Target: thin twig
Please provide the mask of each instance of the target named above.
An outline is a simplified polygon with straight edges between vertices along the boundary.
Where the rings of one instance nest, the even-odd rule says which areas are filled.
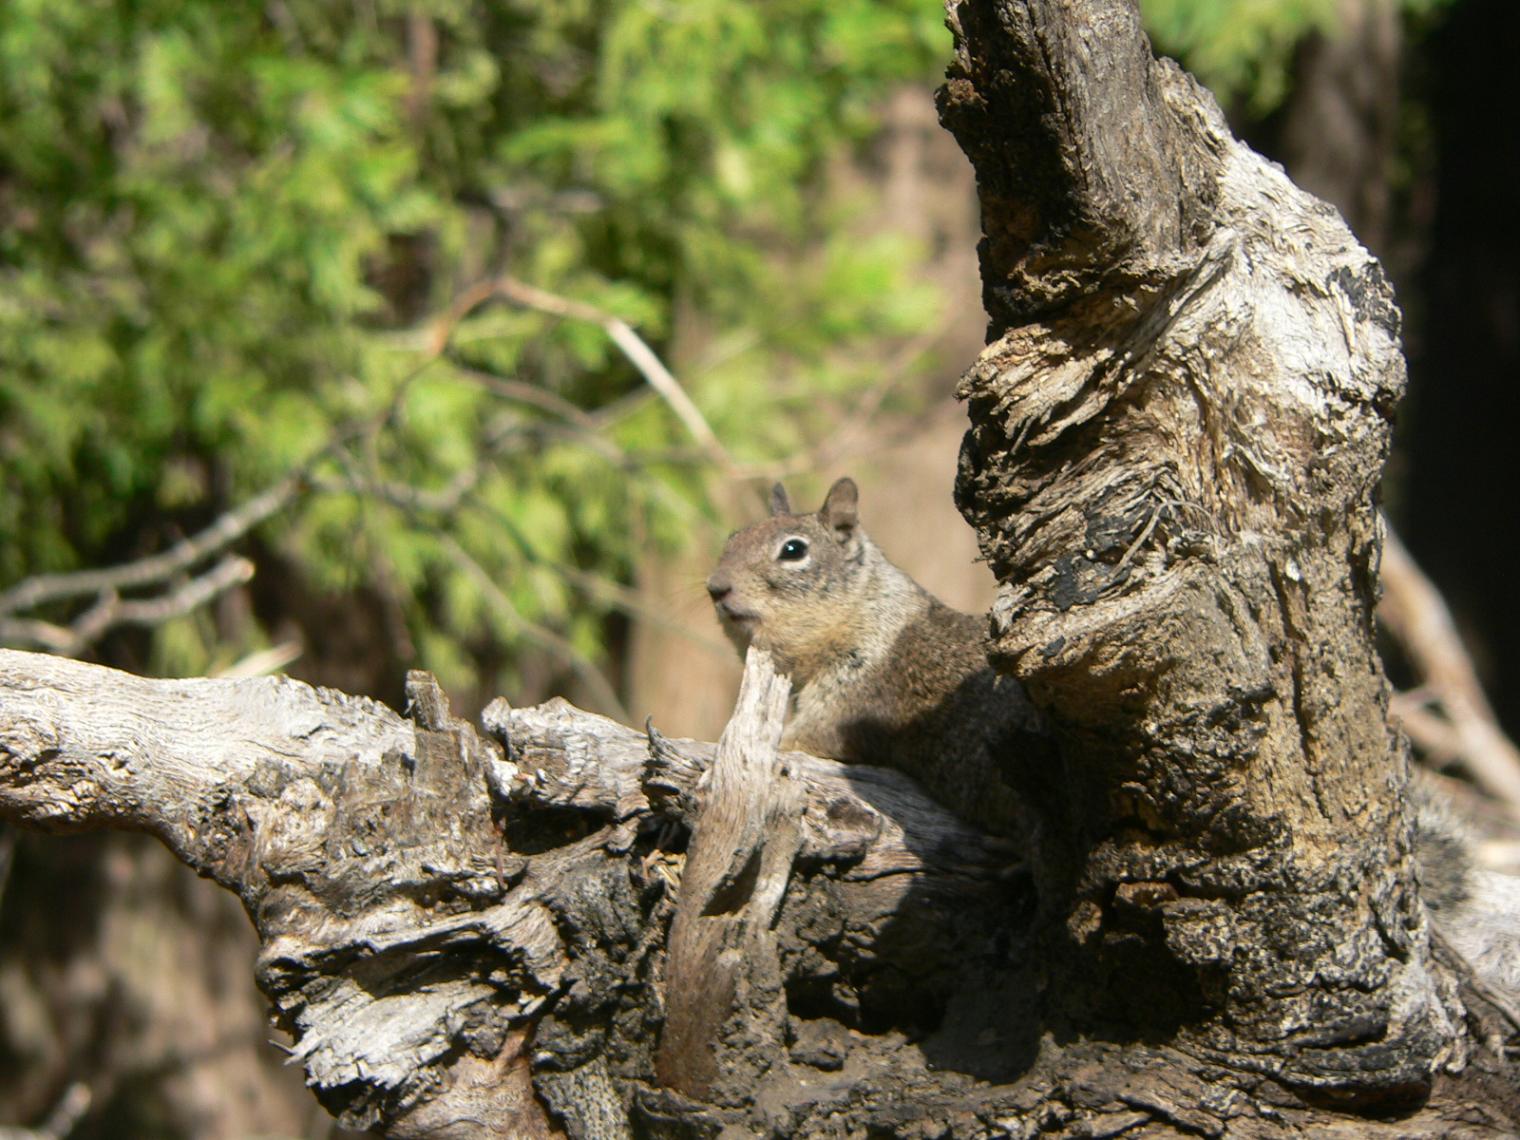
[[[290,640],[268,648],[251,653],[211,675],[223,679],[241,679],[277,673],[302,656],[304,649],[300,641]]]
[[[1444,716],[1430,708],[1428,698],[1416,697],[1413,693],[1397,692],[1390,699],[1389,712],[1433,766],[1440,767],[1462,758],[1463,742],[1461,735]]]
[[[135,561],[107,568],[59,574],[42,574],[24,580],[0,595],[0,615],[17,613],[51,601],[116,592],[157,584],[178,574],[200,560],[224,548],[287,505],[301,489],[300,475],[290,475],[216,519],[210,526],[159,553]]]
[[[1386,628],[1396,638],[1428,695],[1435,698],[1446,716],[1454,738],[1441,742],[1456,752],[1475,780],[1520,816],[1520,752],[1502,731],[1482,690],[1476,672],[1441,594],[1422,572],[1385,519],[1381,569],[1385,593],[1377,611]],[[1418,716],[1405,722],[1413,737],[1423,727]]]
[[[500,296],[521,306],[545,313],[599,325],[655,392],[664,400],[691,435],[715,463],[728,474],[736,469],[733,460],[700,411],[668,368],[628,323],[589,304],[553,294],[510,277],[500,277],[473,287],[465,297]]]
[[[529,405],[556,416],[589,432],[597,431],[601,426],[594,416],[572,402],[544,388],[519,380],[507,378],[455,364],[453,369],[461,376],[508,400]]]
[[[65,1140],[88,1110],[93,1100],[89,1087],[85,1083],[76,1081],[68,1087],[44,1123],[36,1128],[0,1127],[0,1140]]]
[[[553,569],[586,593],[596,598],[611,609],[677,635],[704,649],[719,655],[725,661],[732,660],[732,646],[716,637],[700,633],[689,626],[668,616],[649,604],[639,592],[605,577],[570,566],[555,565]]]
[[[832,430],[820,444],[782,464],[754,465],[742,473],[751,478],[779,479],[803,472],[822,469],[869,448],[874,431],[875,417],[909,372],[912,362],[929,350],[942,335],[941,323],[936,321],[936,327],[909,340],[900,346],[882,366],[879,381],[857,399],[849,414],[843,416],[837,430]]]
[[[732,471],[735,465],[732,459],[694,403],[657,356],[629,325],[617,318],[609,318],[604,325],[610,337],[662,398],[667,402],[689,432],[723,470]]]
[[[72,631],[67,627],[39,619],[29,618],[0,618],[0,646],[31,646],[57,654],[64,654],[75,641]]]
[[[350,459],[343,457],[338,460],[345,473],[341,479],[313,478],[313,489],[332,494],[342,493],[375,499],[410,513],[426,513],[441,516],[451,515],[457,508],[463,497],[477,486],[490,464],[484,461],[457,473],[445,487],[437,490],[429,490],[404,483],[370,477],[357,470]]]
[[[487,475],[496,469],[495,460],[524,437],[537,434],[567,435],[622,471],[646,461],[646,457],[623,451],[609,440],[570,424],[515,424],[483,441],[478,462],[456,473],[444,487],[432,490],[363,473],[352,458],[342,453],[335,456],[344,473],[341,479],[312,476],[308,482],[313,490],[328,493],[343,493],[370,497],[408,512],[447,517],[455,513],[466,496],[474,492]],[[368,465],[374,471],[380,465],[373,457]]]
[[[587,686],[592,697],[610,714],[624,723],[629,723],[629,713],[605,675],[565,637],[522,614],[488,572],[449,534],[441,534],[439,539],[458,566],[465,570],[500,614],[529,637],[562,658]]]
[[[93,605],[66,627],[29,619],[0,621],[0,641],[9,644],[30,644],[64,656],[73,656],[95,642],[108,631],[123,625],[155,626],[192,612],[233,587],[248,582],[254,575],[254,565],[240,556],[227,556],[204,574],[187,579],[168,593],[145,599],[122,599],[113,589],[104,591]]]
[[[61,1140],[69,1135],[88,1110],[93,1100],[89,1087],[82,1082],[76,1081],[69,1086],[43,1126],[42,1134],[55,1140]]]

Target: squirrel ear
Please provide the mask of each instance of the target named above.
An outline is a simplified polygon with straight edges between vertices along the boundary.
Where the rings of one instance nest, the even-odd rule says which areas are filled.
[[[778,481],[772,487],[769,494],[769,508],[772,516],[792,513],[787,493],[783,485]]]
[[[858,523],[858,487],[850,477],[844,477],[835,482],[828,493],[819,515],[824,524],[834,532],[839,541],[844,542],[850,538]]]

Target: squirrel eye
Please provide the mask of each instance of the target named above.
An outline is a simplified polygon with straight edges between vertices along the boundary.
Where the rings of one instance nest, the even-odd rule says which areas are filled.
[[[808,545],[805,540],[798,538],[791,538],[784,543],[778,554],[778,559],[784,561],[798,561],[807,555]]]

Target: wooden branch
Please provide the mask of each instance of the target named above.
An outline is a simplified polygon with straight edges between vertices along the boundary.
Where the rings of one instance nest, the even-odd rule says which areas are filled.
[[[731,475],[739,469],[701,412],[661,359],[626,321],[582,301],[558,295],[508,276],[481,280],[460,294],[428,334],[428,349],[434,355],[442,352],[456,325],[472,310],[497,297],[537,312],[598,325],[661,400],[665,402],[699,446],[707,460]]]
[[[484,736],[454,717],[430,676],[411,677],[409,714],[282,680],[150,681],[33,655],[0,652],[0,818],[38,827],[124,826],[153,831],[193,867],[239,893],[263,941],[256,974],[318,1097],[345,1123],[395,1136],[574,1137],[1140,1135],[1514,1136],[1520,1120],[1503,996],[1484,998],[1421,905],[1403,803],[1407,765],[1370,638],[1378,547],[1373,494],[1402,380],[1397,313],[1380,270],[1334,216],[1231,138],[1217,107],[1172,65],[1152,60],[1129,0],[956,0],[957,56],[941,107],[977,165],[987,231],[982,267],[994,341],[962,383],[972,414],[957,492],[1001,581],[994,653],[1051,715],[1063,755],[1007,758],[1040,818],[1030,859],[965,827],[901,776],[773,752],[778,689],[754,679],[754,741],[702,789],[712,747],[637,732],[564,705],[487,709]],[[498,292],[491,281],[461,297],[439,327],[436,352],[465,311]],[[1505,977],[1512,947],[1475,930],[1469,959],[1497,947]]]
[[[90,1107],[93,1097],[88,1086],[81,1082],[75,1082],[68,1087],[46,1120],[37,1128],[16,1128],[0,1126],[0,1140],[65,1140]]]
[[[533,708],[516,709],[500,698],[484,710],[481,720],[489,735],[511,744],[513,764],[488,771],[496,796],[526,814],[571,812],[627,828],[645,816],[685,821],[697,817],[695,790],[717,751],[713,743],[665,737],[651,729],[648,736],[555,699]],[[806,791],[797,859],[807,867],[828,867],[830,875],[844,882],[866,883],[900,877],[922,877],[924,889],[961,890],[948,884],[989,884],[1007,881],[1021,871],[1020,850],[1009,841],[977,831],[928,798],[910,778],[894,770],[846,764],[789,751],[780,757]]]
[[[185,863],[241,895],[263,942],[256,975],[322,1103],[358,1128],[385,1124],[395,1136],[547,1136],[550,1132],[529,1087],[521,1037],[510,1032],[558,986],[563,961],[556,937],[529,891],[511,895],[481,771],[500,754],[450,718],[430,679],[418,674],[410,683],[418,720],[406,720],[375,702],[322,691],[286,679],[155,681],[50,657],[0,650],[0,815],[28,826],[59,830],[111,826],[147,831],[160,837]]]
[[[1474,779],[1488,792],[1504,803],[1512,814],[1520,819],[1520,753],[1498,724],[1443,598],[1412,558],[1394,531],[1385,525],[1381,567],[1384,590],[1377,614],[1398,642],[1414,669],[1427,697],[1437,700],[1447,719],[1429,718],[1422,708],[1400,705],[1400,718],[1411,735],[1438,746],[1453,759],[1460,759]]]
[[[740,819],[735,852],[760,844],[758,861],[711,848],[683,841],[725,791],[702,786],[715,746],[641,733],[558,702],[521,710],[498,700],[485,714],[486,737],[453,717],[431,677],[409,678],[410,715],[284,679],[153,681],[53,657],[0,651],[0,819],[52,829],[123,825],[156,833],[193,867],[239,893],[262,939],[256,974],[316,1094],[345,1124],[396,1137],[673,1137],[720,1131],[805,1137],[955,1125],[954,1138],[986,1134],[979,1121],[1017,1121],[1060,1104],[1073,1130],[1094,1135],[1181,1119],[1206,1132],[1248,1119],[1262,1137],[1314,1132],[1315,1111],[1279,1099],[1266,1117],[1238,1099],[1224,1116],[1181,1052],[1094,1041],[1041,1051],[1036,997],[1050,968],[1025,932],[1034,907],[1018,851],[957,821],[900,773],[768,751],[775,724],[733,728],[762,735],[748,759],[792,774],[764,795],[792,820],[792,836]],[[670,987],[727,988],[686,970],[672,933],[673,893],[749,954],[757,1001],[739,1001],[717,1040],[716,1104],[660,1085],[654,1047],[664,1018],[682,1003]],[[1363,1121],[1359,1135],[1436,1135],[1445,1107],[1380,1130]],[[762,677],[754,703],[773,719],[783,689]],[[743,894],[721,885],[752,886],[747,913],[714,914]],[[1469,1073],[1501,1073],[1481,1050],[1468,1057]],[[1073,1073],[1089,1073],[1078,1103],[1071,1103]]]
[[[745,1063],[755,1052],[730,1043],[763,1034],[780,1044],[784,1040],[785,1006],[773,924],[800,844],[801,788],[778,750],[790,688],[764,651],[751,648],[734,715],[720,740],[715,758],[698,792],[698,808],[669,938],[666,1019],[656,1063],[661,1083],[685,1095],[726,1104],[742,1104],[762,1071]]]
[[[95,603],[65,627],[34,619],[0,619],[0,643],[34,645],[65,656],[82,652],[111,630],[123,626],[153,627],[192,612],[229,590],[252,579],[255,567],[246,559],[229,554],[205,572],[177,584],[166,593],[152,598],[123,599],[113,590],[104,592]]]
[[[726,472],[734,470],[733,460],[697,407],[674,376],[643,339],[624,321],[587,304],[558,296],[507,276],[493,282],[494,292],[519,305],[554,315],[585,321],[599,325],[660,398],[665,402],[713,463]]]
[[[1080,3],[947,3],[948,22],[957,40],[956,57],[940,95],[941,117],[976,166],[987,244],[983,259],[984,305],[999,330],[1039,311],[1079,298],[1103,278],[1171,259],[1206,234],[1219,157],[1198,135],[1199,103],[1210,99],[1169,61],[1154,59],[1141,28],[1138,6],[1128,0],[1090,0]]]
[[[346,1124],[396,1136],[607,1136],[662,1117],[670,1105],[657,1082],[653,1047],[669,994],[659,965],[689,832],[712,747],[645,735],[559,702],[517,711],[498,701],[485,719],[498,744],[453,717],[431,677],[412,675],[406,719],[378,704],[281,679],[159,681],[40,655],[0,650],[0,819],[51,830],[118,826],[155,833],[190,866],[239,894],[262,940],[255,974],[317,1097]],[[966,949],[1007,938],[1029,903],[1009,847],[961,825],[900,775],[788,754],[780,762],[795,774],[794,840],[766,835],[752,919],[788,950],[773,976],[817,1005],[806,1024],[778,1014],[773,1034],[730,1058],[784,1091],[790,1070],[776,1058],[790,1047],[809,1059],[841,1055],[839,1018],[933,1026],[976,961]],[[901,1068],[904,1087],[930,1088],[938,1080],[899,1032],[876,1043],[880,1063]],[[916,936],[889,937],[903,907],[952,937],[935,946]],[[737,1119],[757,1122],[753,1088]],[[832,959],[855,945],[874,950]]]
[[[221,550],[287,505],[299,491],[299,479],[292,475],[219,517],[207,528],[158,554],[114,567],[64,574],[40,575],[26,579],[0,595],[0,615],[17,613],[54,600],[113,593],[158,583],[178,575],[202,559]]]

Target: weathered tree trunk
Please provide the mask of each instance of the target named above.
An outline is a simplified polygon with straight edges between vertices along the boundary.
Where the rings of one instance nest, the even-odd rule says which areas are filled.
[[[1372,501],[1403,376],[1394,305],[1379,270],[1336,217],[1230,138],[1210,99],[1172,65],[1152,60],[1130,1],[1011,0],[954,6],[957,52],[941,113],[977,165],[984,211],[983,276],[994,341],[963,383],[972,410],[958,492],[1001,582],[995,653],[1051,715],[1062,759],[1027,775],[1030,804],[1043,820],[1030,851],[976,833],[898,773],[775,752],[785,687],[758,656],[722,748],[635,731],[564,705],[486,709],[483,733],[452,716],[431,677],[411,676],[408,714],[288,681],[151,681],[38,655],[0,652],[0,817],[41,828],[120,827],[152,831],[186,862],[239,894],[262,939],[256,974],[318,1097],[346,1123],[401,1137],[1513,1135],[1520,1127],[1515,1078],[1496,1041],[1516,1028],[1433,937],[1415,886],[1402,800],[1408,769],[1370,637],[1378,542]]]
[[[1430,955],[1428,924],[1417,900],[1404,804],[1406,745],[1386,721],[1387,686],[1371,639],[1378,542],[1374,499],[1404,378],[1395,304],[1382,272],[1337,216],[1231,137],[1211,98],[1172,64],[1150,58],[1132,2],[957,4],[957,57],[940,107],[978,170],[985,228],[981,267],[992,342],[962,384],[972,410],[957,493],[1003,586],[995,609],[996,655],[1052,716],[1066,749],[1058,802],[1036,799],[1048,822],[1037,863],[1044,945],[1060,997],[1045,1014],[1079,1030],[1171,1042],[1205,1063],[1265,1074],[1304,1095],[1385,1111],[1425,1101],[1437,1079],[1464,1064],[1461,1007]]]

